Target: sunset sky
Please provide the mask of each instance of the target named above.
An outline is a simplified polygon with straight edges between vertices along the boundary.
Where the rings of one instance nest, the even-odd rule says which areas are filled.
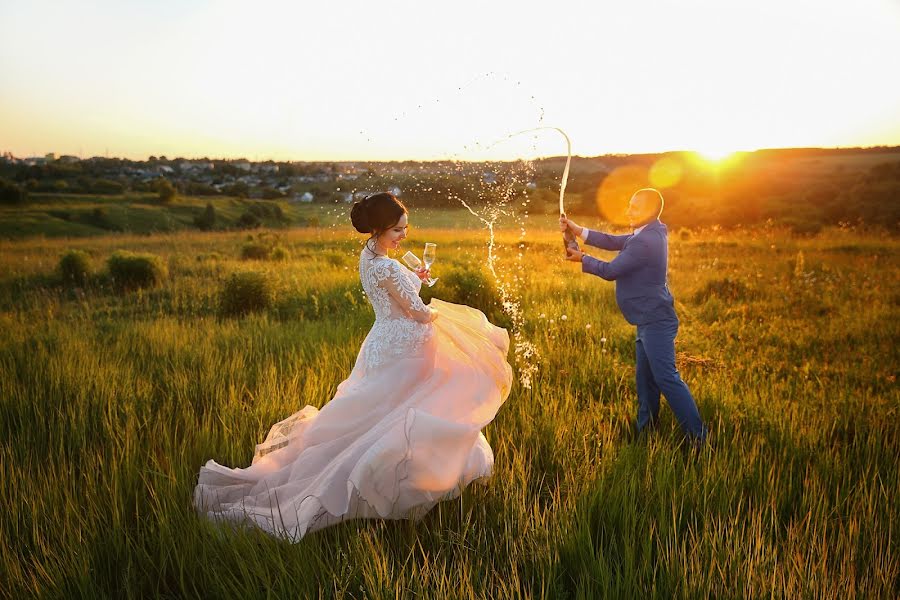
[[[692,149],[714,154],[762,147],[899,145],[900,137],[900,3],[896,0],[757,0],[745,3],[721,0],[549,2],[329,2],[135,1],[57,2],[0,0],[0,149],[21,157],[45,154],[104,155],[143,159],[150,155],[291,160],[355,160],[514,157],[565,153],[562,137],[548,132],[494,144],[506,134],[542,125],[561,127],[571,136],[574,152],[581,155]]]

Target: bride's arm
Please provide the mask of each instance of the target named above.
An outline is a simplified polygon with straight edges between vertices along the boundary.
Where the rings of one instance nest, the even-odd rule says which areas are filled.
[[[381,283],[395,301],[415,320],[421,323],[429,323],[437,317],[437,311],[425,305],[412,283],[402,271],[403,267],[392,261],[387,271],[388,275]]]

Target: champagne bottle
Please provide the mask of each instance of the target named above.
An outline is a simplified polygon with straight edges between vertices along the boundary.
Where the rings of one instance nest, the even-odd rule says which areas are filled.
[[[566,249],[570,249],[574,251],[578,251],[580,249],[575,236],[569,227],[563,232],[563,236],[564,246]],[[564,213],[560,216],[565,217]]]

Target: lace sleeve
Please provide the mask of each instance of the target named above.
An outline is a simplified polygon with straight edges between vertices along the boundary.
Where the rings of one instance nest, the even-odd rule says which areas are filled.
[[[414,284],[409,278],[400,264],[393,260],[387,263],[387,268],[381,272],[383,276],[379,278],[380,284],[390,295],[409,315],[413,319],[421,323],[428,323],[433,320],[432,309],[426,306],[418,294]]]

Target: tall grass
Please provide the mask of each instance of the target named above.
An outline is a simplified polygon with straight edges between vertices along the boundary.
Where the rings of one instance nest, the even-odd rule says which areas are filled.
[[[0,594],[9,597],[492,597],[572,598],[631,597],[896,597],[900,592],[898,473],[900,419],[897,387],[900,290],[898,243],[893,239],[838,231],[800,240],[772,230],[670,236],[670,281],[682,323],[677,342],[679,367],[712,430],[712,445],[697,456],[683,451],[676,421],[664,407],[660,432],[632,441],[627,434],[635,412],[634,333],[616,310],[612,286],[560,260],[557,235],[530,233],[522,249],[514,232],[501,232],[503,272],[520,290],[529,339],[538,344],[543,362],[531,390],[517,385],[486,433],[497,457],[492,479],[435,508],[422,522],[352,521],[309,535],[296,546],[255,532],[215,526],[195,516],[190,502],[199,466],[209,458],[230,466],[246,466],[269,425],[308,404],[323,406],[349,371],[373,318],[356,276],[357,241],[341,230],[326,228],[283,233],[290,260],[258,262],[278,290],[273,307],[237,320],[216,318],[220,286],[241,267],[242,233],[205,233],[0,242],[0,578]],[[70,247],[86,251],[98,265],[118,248],[157,254],[170,274],[160,288],[118,294],[100,279],[77,295],[56,276],[57,258]],[[505,322],[493,293],[483,291],[485,249],[482,231],[420,229],[409,247],[435,240],[440,253],[434,272],[458,302],[467,294],[496,322]],[[442,283],[427,292],[442,297]]]

